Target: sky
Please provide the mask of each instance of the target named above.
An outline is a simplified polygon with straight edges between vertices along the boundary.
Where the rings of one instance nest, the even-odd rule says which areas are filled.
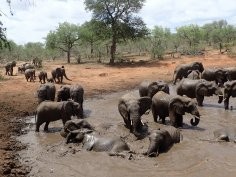
[[[9,7],[5,0],[0,0],[0,11],[2,14],[0,18],[7,30],[7,37],[19,44],[25,44],[29,42],[44,42],[47,35],[50,30],[55,30],[58,26],[59,23],[67,22],[80,25],[90,20],[92,16],[90,12],[85,10],[84,0],[11,0],[11,8],[13,13],[13,17],[10,12]],[[177,28],[184,25],[194,24],[201,25],[212,22],[216,20],[227,20],[228,23],[236,26],[236,0],[146,0],[142,9],[138,14],[144,21],[148,28],[152,29],[155,26],[160,26],[170,28],[172,32]]]

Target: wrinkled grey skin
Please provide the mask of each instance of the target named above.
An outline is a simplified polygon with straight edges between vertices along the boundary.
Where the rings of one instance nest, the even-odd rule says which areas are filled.
[[[175,127],[182,127],[183,125],[183,116],[186,112],[191,114],[195,117],[190,122],[192,126],[197,126],[200,121],[200,115],[196,105],[193,101],[192,99],[186,97],[175,95],[170,95],[164,92],[160,91],[153,96],[152,101],[152,111],[153,117],[155,122],[157,122],[157,118],[161,119],[163,124],[165,124],[165,118],[169,116],[170,120],[170,124]]]
[[[191,70],[197,70],[201,73],[203,72],[204,68],[202,63],[200,62],[192,62],[194,63],[186,64],[182,64],[177,66],[174,71],[173,78],[173,84],[176,84],[176,82],[179,78],[181,80],[182,78],[186,78],[188,75],[188,71]]]
[[[42,124],[45,123],[44,130],[44,131],[48,131],[48,127],[49,123],[53,121],[62,120],[63,124],[63,125],[67,122],[65,121],[71,120],[71,116],[73,116],[78,115],[81,110],[81,108],[80,104],[73,101],[54,102],[50,101],[42,101],[38,106],[36,112],[37,117],[36,122],[36,132],[39,132],[39,129]]]
[[[145,97],[137,98],[131,94],[128,93],[121,97],[120,101],[119,99],[118,108],[119,112],[123,119],[126,127],[137,137],[140,137],[142,134],[143,127],[143,123],[141,121],[141,117],[151,106],[151,98],[149,97]]]
[[[232,81],[229,81],[224,84],[225,89],[224,90],[224,104],[225,110],[229,109],[229,98],[232,97],[236,97],[236,80]]]
[[[214,137],[216,141],[223,141],[232,142],[236,143],[236,127],[224,127],[226,128],[222,128],[214,131]]]
[[[65,72],[64,66],[60,67],[62,68],[57,68],[51,71],[52,77],[55,83],[62,83],[63,82],[63,78],[64,76],[67,80],[71,81],[67,76]]]
[[[172,146],[174,143],[178,143],[182,140],[182,136],[179,129],[177,129],[173,127],[168,127],[170,128],[164,129],[153,130],[149,136],[149,139],[150,143],[147,152],[143,154],[146,155],[150,157],[154,157],[158,156],[160,152],[165,152],[169,150]]]
[[[223,92],[222,92],[220,87],[214,83],[203,79],[197,80],[193,80],[186,78],[180,81],[176,88],[176,91],[178,95],[185,95],[191,98],[196,98],[197,102],[198,102],[198,106],[203,106],[204,95],[205,96],[209,96],[218,95],[219,97],[218,103],[221,103],[223,100]]]
[[[13,76],[13,69],[16,65],[16,61],[11,61],[13,62],[9,62],[5,65],[5,69],[6,73],[4,74],[11,76]]]
[[[91,133],[91,131],[85,133],[80,131],[81,130],[74,130],[76,131],[71,131],[68,135],[66,139],[66,142],[67,144],[72,141],[73,142],[82,142],[83,146],[83,148],[89,151],[104,152],[104,151],[109,153],[109,155],[116,155],[124,151],[130,151],[130,149],[128,145],[122,140],[118,137],[105,137],[98,135],[95,133]]]
[[[36,79],[35,74],[35,69],[26,69],[25,72],[25,77],[27,81],[28,83],[28,81],[33,82],[34,82],[35,77]]]
[[[194,80],[200,79],[200,77],[201,73],[197,70],[189,70],[188,73],[187,78]]]
[[[56,88],[54,84],[52,83],[44,83],[46,84],[41,84],[37,90],[37,93],[38,103],[42,103],[40,102],[47,100],[53,101],[55,100]]]
[[[75,130],[86,129],[90,130],[94,130],[94,127],[85,120],[73,119],[75,120],[68,120],[65,124],[63,128],[60,133],[61,136],[65,138],[66,138],[69,133]]]
[[[215,81],[215,82],[218,86],[222,87],[224,83],[225,82],[227,81],[227,77],[226,70],[221,68],[217,68],[219,69],[205,69],[202,74],[202,79],[204,79],[208,81]]]
[[[78,84],[74,85],[71,86],[69,85],[64,85],[60,87],[60,88],[57,92],[57,101],[67,101],[68,99],[72,99],[72,100],[81,104],[82,108],[83,111],[83,103],[84,97],[83,99],[84,94],[84,90],[82,86]],[[79,116],[82,118],[83,116],[83,114]]]
[[[225,68],[226,72],[227,78],[229,81],[236,80],[236,67],[228,67],[230,68]]]
[[[38,75],[39,81],[41,84],[42,84],[46,83],[47,77],[47,72],[45,71],[40,71]]]
[[[168,84],[163,81],[159,80],[161,81],[153,81],[155,82],[148,81],[144,81],[140,84],[139,89],[139,93],[140,97],[149,96],[150,98],[154,97],[152,96],[159,91],[163,91],[167,93],[169,93],[169,88]]]

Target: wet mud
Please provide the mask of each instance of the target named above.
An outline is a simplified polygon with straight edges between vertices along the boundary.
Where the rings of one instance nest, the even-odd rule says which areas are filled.
[[[85,100],[84,105],[86,120],[94,126],[97,132],[104,136],[117,136],[122,138],[130,147],[133,152],[132,156],[129,152],[125,158],[113,156],[109,156],[106,152],[99,152],[87,151],[77,144],[65,144],[65,140],[60,135],[60,131],[62,127],[62,121],[57,121],[49,124],[49,133],[44,133],[41,125],[39,134],[35,132],[34,117],[28,117],[28,125],[26,129],[28,133],[19,137],[20,141],[28,145],[27,149],[20,152],[21,162],[32,167],[29,176],[55,176],[59,177],[70,176],[103,177],[120,177],[127,176],[131,177],[156,176],[172,176],[187,177],[192,176],[196,177],[209,176],[220,177],[224,176],[231,177],[235,176],[236,170],[236,144],[229,142],[219,142],[206,141],[213,138],[213,131],[219,128],[236,125],[236,99],[230,98],[230,106],[233,106],[232,110],[225,111],[223,103],[219,104],[217,96],[209,97],[205,97],[203,104],[205,105],[199,108],[201,119],[197,127],[192,127],[190,123],[191,115],[187,114],[184,117],[184,126],[180,129],[183,136],[183,140],[180,144],[175,144],[167,153],[162,153],[157,157],[151,158],[143,156],[142,153],[146,151],[149,145],[148,137],[138,141],[124,126],[123,120],[119,114],[117,106],[119,98],[124,94],[130,92],[138,96],[138,90],[126,90],[128,91],[114,93],[97,97],[92,99]],[[142,119],[144,123],[148,125],[149,131],[166,126],[158,123],[154,123],[151,112],[149,115],[143,115]],[[173,95],[174,89],[170,88]],[[167,117],[167,127],[169,123]]]

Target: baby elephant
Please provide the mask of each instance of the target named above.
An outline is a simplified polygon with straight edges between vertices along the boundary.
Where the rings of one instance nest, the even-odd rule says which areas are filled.
[[[71,120],[71,116],[73,115],[74,116],[80,114],[81,110],[81,106],[80,104],[73,101],[54,102],[50,101],[42,101],[38,106],[36,112],[37,117],[36,122],[36,132],[39,132],[39,129],[42,124],[45,123],[44,130],[44,131],[48,131],[48,126],[50,122],[59,120],[61,119],[63,123],[63,125],[67,122],[65,121]]]
[[[149,137],[150,144],[146,153],[143,154],[146,155],[150,157],[156,157],[161,152],[165,152],[169,150],[171,148],[174,143],[179,143],[182,139],[182,135],[180,132],[180,130],[173,127],[168,127],[168,129],[160,129],[152,131]]]
[[[219,129],[214,131],[214,137],[216,141],[223,141],[232,142],[236,143],[236,128],[234,127],[224,127],[226,128]]]
[[[38,73],[39,82],[42,84],[46,83],[47,77],[47,72],[43,71],[40,71],[39,75]]]
[[[31,83],[32,80],[34,83],[35,75],[35,69],[26,69],[25,72],[25,77],[28,83],[29,78]]]
[[[87,131],[88,132],[83,132],[80,130],[76,130],[72,131],[68,134],[66,139],[66,143],[73,142],[82,142],[83,146],[86,150],[90,151],[92,150],[97,152],[101,152],[105,151],[109,153],[109,155],[122,155],[118,153],[120,153],[124,151],[130,151],[130,149],[129,147],[124,141],[117,137],[102,137],[93,133],[91,133],[91,130]]]

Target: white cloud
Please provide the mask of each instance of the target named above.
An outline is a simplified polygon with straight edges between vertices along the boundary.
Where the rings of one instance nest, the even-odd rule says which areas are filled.
[[[43,38],[47,35],[50,30],[55,30],[58,24],[66,21],[71,23],[80,24],[84,23],[86,21],[90,20],[91,14],[85,10],[84,3],[83,5],[84,0],[21,0],[23,1],[16,0],[12,0],[12,9],[14,14],[12,17],[9,12],[9,8],[6,2],[1,4],[0,10],[8,15],[0,17],[3,22],[5,27],[7,27],[7,34],[8,38],[12,39],[19,44],[23,44],[31,41],[35,42],[39,41],[44,42]],[[231,24],[236,25],[236,5],[235,0],[146,0],[145,4],[139,14],[150,29],[151,28],[156,25],[170,28],[173,30],[177,27],[189,24],[196,24],[200,25],[215,20],[225,19]]]

